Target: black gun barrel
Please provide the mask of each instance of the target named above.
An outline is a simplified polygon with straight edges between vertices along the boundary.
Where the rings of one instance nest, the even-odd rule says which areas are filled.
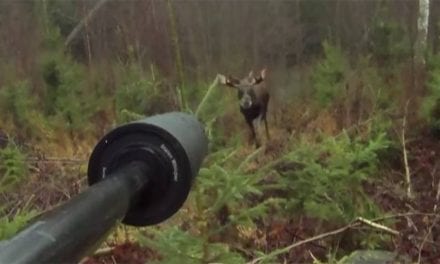
[[[150,169],[143,163],[137,162],[120,169],[104,181],[92,186],[63,205],[37,219],[21,233],[12,239],[1,249],[0,258],[0,263],[75,263],[96,248],[97,244],[117,222],[122,220],[129,208],[132,197],[148,180],[144,175]]]
[[[89,188],[64,204],[36,218],[29,225],[10,240],[0,242],[0,264],[25,263],[75,263],[94,250],[118,222],[135,226],[143,226],[156,224],[165,220],[177,212],[186,199],[193,181],[207,152],[207,140],[202,126],[192,115],[174,112],[151,117],[121,126],[111,131],[101,139],[93,151],[89,160],[88,173]]]

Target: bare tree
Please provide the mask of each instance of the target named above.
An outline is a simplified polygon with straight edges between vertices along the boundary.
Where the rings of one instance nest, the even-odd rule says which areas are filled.
[[[175,12],[171,0],[167,0],[167,6],[168,14],[170,21],[171,37],[173,44],[174,54],[176,66],[176,70],[178,75],[178,81],[177,92],[179,96],[179,100],[180,108],[182,109],[186,107],[185,99],[184,94],[184,73],[181,53],[180,48],[179,40],[179,36],[176,23]]]

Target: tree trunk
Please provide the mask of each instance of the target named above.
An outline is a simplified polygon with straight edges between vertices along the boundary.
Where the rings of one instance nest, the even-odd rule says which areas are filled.
[[[178,77],[178,83],[177,90],[179,101],[181,111],[186,108],[186,104],[184,94],[184,76],[182,59],[180,49],[179,39],[178,34],[176,21],[174,11],[174,9],[172,5],[171,0],[167,0],[167,6],[170,23],[171,37],[173,46],[176,69]]]
[[[88,62],[89,66],[92,64],[92,54],[91,47],[90,34],[87,20],[85,20],[84,23],[85,40],[85,46],[86,44]],[[82,2],[80,2],[83,14],[86,14],[86,10],[85,3],[83,0]]]
[[[419,10],[417,24],[417,38],[415,43],[414,52],[415,60],[417,64],[425,65],[425,58],[424,54],[426,50],[427,46],[428,27],[429,23],[428,24],[429,18],[429,12],[430,0],[419,0]]]

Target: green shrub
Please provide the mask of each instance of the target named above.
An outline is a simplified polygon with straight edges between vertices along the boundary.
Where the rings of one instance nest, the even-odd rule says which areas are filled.
[[[436,135],[440,134],[440,56],[431,56],[428,62],[428,77],[427,86],[428,90],[427,94],[423,99],[420,111],[421,116],[428,122],[431,128]]]
[[[340,48],[331,45],[327,42],[323,43],[325,59],[316,66],[312,75],[312,84],[315,93],[315,97],[321,105],[327,106],[331,103],[344,92],[346,76],[349,69],[349,63],[345,56]]]
[[[115,96],[115,109],[118,122],[123,122],[127,121],[127,113],[131,113],[128,115],[149,115],[154,114],[154,110],[160,112],[160,109],[166,109],[169,104],[166,98],[170,92],[166,90],[166,86],[154,78],[150,78],[143,73],[141,69],[136,64],[131,64],[121,72],[123,77],[120,86],[117,88]],[[158,105],[157,109],[154,108]]]
[[[54,51],[47,54],[42,58],[42,74],[45,84],[44,111],[47,116],[56,118],[62,121],[58,124],[68,124],[68,128],[76,130],[82,129],[87,126],[91,116],[96,112],[100,101],[95,89],[88,90],[86,82],[86,77],[84,67],[74,61],[66,55],[61,52]]]
[[[227,111],[232,108],[238,113],[238,107],[236,101],[235,103],[236,98],[231,98],[231,96],[226,96],[227,94],[231,95],[236,93],[231,89],[229,92],[227,87],[223,87],[219,84],[217,78],[210,84],[202,84],[193,87],[194,93],[200,94],[196,97],[200,98],[196,107],[194,107],[194,113],[199,119],[205,123],[205,128],[209,141],[211,150],[214,151],[225,148],[225,131],[229,129],[231,124],[227,124],[227,126],[219,125],[217,121],[220,117],[224,116]],[[232,138],[228,138],[229,144],[226,146],[236,146],[239,142],[236,141],[241,139],[237,136]],[[241,113],[239,117],[241,119]]]
[[[65,51],[64,41],[61,35],[59,27],[53,24],[53,17],[47,20],[42,44],[43,50],[38,61],[41,76],[44,84],[41,102],[42,102],[44,115],[53,121],[52,124],[65,129],[83,131],[90,128],[90,119],[99,109],[102,105],[102,93],[95,88],[97,87],[88,86],[86,69],[84,65],[74,60],[72,56]],[[50,16],[53,16],[52,12],[56,10],[57,8],[55,3],[49,2]]]
[[[348,223],[358,216],[371,217],[376,216],[378,209],[372,201],[368,198],[363,189],[363,183],[373,181],[378,171],[379,157],[380,152],[388,148],[390,143],[383,132],[372,136],[367,141],[359,138],[350,138],[348,134],[344,133],[337,137],[326,137],[320,142],[312,143],[303,139],[295,146],[294,150],[285,156],[285,162],[292,165],[296,169],[279,170],[281,175],[280,186],[284,186],[288,199],[286,206],[287,212],[295,211],[299,214],[304,213],[309,216],[328,221]]]
[[[391,65],[402,61],[411,58],[412,50],[412,45],[409,36],[411,35],[408,31],[402,24],[392,20],[389,14],[389,7],[385,6],[389,4],[384,1],[382,7],[378,9],[378,12],[372,22],[369,45],[370,51],[378,61],[385,65]]]
[[[259,151],[254,152],[244,159],[237,159],[235,150],[225,150],[216,152],[209,157],[208,165],[200,170],[194,196],[199,208],[204,212],[205,217],[212,218],[211,222],[215,222],[218,214],[226,207],[229,209],[225,221],[235,224],[253,225],[253,221],[264,216],[267,209],[267,202],[254,204],[257,197],[262,197],[264,186],[261,184],[264,174],[256,172],[250,173],[245,171],[247,164],[258,155]]]
[[[11,133],[17,133],[17,136],[31,136],[31,134],[37,134],[35,130],[39,126],[41,126],[41,117],[38,111],[37,102],[36,98],[32,94],[31,88],[28,81],[17,81],[11,85],[3,86],[0,90],[0,118],[3,122],[12,124],[15,128],[13,131],[8,131]]]
[[[0,193],[5,192],[11,189],[23,180],[27,176],[28,170],[28,166],[25,159],[26,155],[21,151],[19,147],[12,143],[0,150]]]
[[[270,199],[264,200],[262,196],[264,187],[262,183],[263,174],[246,172],[246,168],[259,152],[253,153],[244,159],[236,157],[236,150],[226,149],[211,154],[206,161],[206,166],[200,170],[195,187],[191,193],[190,198],[187,202],[192,209],[190,214],[184,214],[182,226],[189,226],[184,232],[175,226],[167,226],[149,233],[154,239],[143,236],[140,241],[158,250],[164,258],[163,263],[244,263],[244,259],[237,253],[232,251],[227,244],[232,245],[240,240],[237,227],[255,228],[257,219],[262,219],[268,215],[267,211],[270,206],[277,203],[276,199]]]
[[[36,212],[32,211],[21,211],[13,216],[12,218],[6,217],[0,217],[0,240],[4,240],[10,238],[23,228],[35,215],[36,217]]]
[[[138,114],[140,115],[145,114],[145,109],[147,108],[148,102],[147,97],[150,84],[148,80],[138,80],[123,84],[116,92],[116,111],[119,122],[122,120],[123,111],[126,111]]]
[[[395,100],[390,100],[391,96],[397,92],[400,95],[402,87],[396,84],[392,86],[388,85],[387,84],[383,75],[379,68],[373,63],[372,64],[371,56],[364,56],[360,57],[356,66],[356,74],[360,85],[362,89],[360,98],[356,98],[362,100],[362,104],[371,107],[366,111],[371,115],[378,114],[382,114],[382,111],[387,111],[394,107]]]
[[[163,230],[159,230],[157,229],[153,231],[153,238],[141,237],[140,240],[141,244],[146,245],[160,252],[163,258],[159,263],[177,264],[218,263],[245,263],[245,261],[241,255],[235,252],[231,251],[230,247],[226,244],[220,243],[210,243],[201,237],[194,236],[175,227],[173,227]]]
[[[314,89],[314,99],[322,106],[331,107],[330,111],[340,127],[350,127],[366,120],[378,114],[381,115],[385,111],[391,111],[395,106],[395,101],[391,100],[392,96],[401,94],[401,86],[395,84],[392,86],[387,83],[382,71],[372,61],[371,56],[359,56],[356,61],[350,64],[345,54],[338,48],[324,43],[325,58],[314,69],[311,76],[311,83]]]
[[[5,194],[8,192],[12,192],[17,185],[25,179],[28,173],[28,166],[25,160],[26,156],[20,148],[12,143],[0,150],[0,194]],[[35,216],[35,212],[27,210],[27,208],[23,208],[11,217],[7,216],[5,212],[7,205],[1,205],[4,207],[0,207],[0,240],[7,239],[9,238],[19,231],[31,218]]]
[[[35,102],[34,98],[31,94],[29,83],[25,81],[21,81],[9,86],[3,86],[0,90],[0,107],[2,115],[6,113],[11,114],[14,123],[18,126],[26,126],[29,119],[29,114],[31,110],[35,107]],[[6,116],[2,117],[5,118]]]

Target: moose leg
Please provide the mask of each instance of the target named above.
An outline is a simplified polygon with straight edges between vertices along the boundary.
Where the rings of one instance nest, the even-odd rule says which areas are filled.
[[[264,99],[263,110],[262,108],[261,118],[264,122],[266,135],[267,140],[270,140],[270,136],[269,131],[267,120],[267,113],[269,101],[269,96],[267,95]]]
[[[268,126],[266,115],[267,111],[267,104],[261,116],[261,120],[264,121],[265,129],[267,140],[270,140],[270,136]]]
[[[255,128],[254,128],[253,124],[253,120],[251,119],[246,118],[246,123],[248,124],[251,134],[250,142],[254,141],[257,148],[260,146],[260,145],[256,136]]]
[[[266,134],[267,139],[270,140],[270,136],[268,126],[267,120],[265,115],[264,117],[264,122]]]

